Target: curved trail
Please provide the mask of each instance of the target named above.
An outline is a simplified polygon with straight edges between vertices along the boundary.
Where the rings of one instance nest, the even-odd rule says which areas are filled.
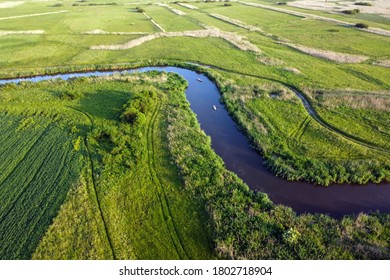
[[[319,124],[323,127],[334,133],[335,133],[341,137],[346,139],[354,143],[387,155],[390,155],[390,151],[387,150],[373,143],[352,135],[345,132],[341,130],[333,125],[329,123],[320,116],[305,96],[299,89],[292,85],[275,79],[253,74],[248,74],[233,70],[229,70],[224,68],[210,65],[205,65],[199,64],[199,65],[229,73],[232,73],[240,75],[245,76],[262,79],[278,83],[286,87],[295,93],[296,96],[301,100],[304,107],[309,115]]]
[[[85,145],[88,156],[89,161],[91,168],[91,176],[93,187],[94,194],[95,198],[98,208],[99,212],[104,228],[108,243],[111,250],[111,253],[114,260],[116,259],[116,257],[115,252],[113,248],[112,241],[108,232],[108,229],[106,221],[103,214],[101,205],[97,192],[95,177],[94,172],[94,166],[89,147],[88,142],[87,136],[85,137],[84,138],[84,145]],[[94,125],[93,120],[90,115],[83,111],[73,107],[69,106],[66,106],[69,108],[80,113],[86,117],[89,121],[91,124],[92,129]]]
[[[158,114],[160,110],[162,101],[158,97],[157,99],[158,104],[156,104],[153,114],[148,126],[147,131],[147,140],[148,152],[147,150],[149,172],[151,180],[157,188],[158,199],[163,217],[172,242],[178,255],[180,259],[189,259],[187,252],[185,250],[181,240],[180,239],[173,217],[172,217],[168,201],[166,195],[164,187],[156,171],[155,160],[155,151],[154,134],[154,130]]]

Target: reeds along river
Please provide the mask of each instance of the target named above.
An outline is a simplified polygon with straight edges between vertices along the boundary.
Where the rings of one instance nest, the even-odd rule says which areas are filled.
[[[275,176],[263,166],[263,159],[255,150],[251,148],[246,137],[238,130],[233,120],[220,102],[220,94],[216,85],[205,76],[190,70],[174,67],[146,67],[126,72],[142,72],[154,70],[178,73],[186,79],[189,85],[186,91],[187,98],[205,133],[211,137],[213,149],[224,161],[227,168],[234,172],[254,190],[266,193],[274,203],[287,205],[299,213],[322,213],[329,214],[334,217],[340,217],[346,214],[374,211],[378,210],[385,213],[390,213],[390,184],[368,184],[363,186],[346,184],[340,185],[332,185],[328,187],[321,187],[305,182],[290,182]],[[120,71],[113,71],[109,72],[90,72],[28,78],[23,80],[37,81],[55,78],[67,79],[72,77],[109,75]],[[0,84],[20,81],[21,79],[1,80]],[[213,109],[214,104],[217,108]]]

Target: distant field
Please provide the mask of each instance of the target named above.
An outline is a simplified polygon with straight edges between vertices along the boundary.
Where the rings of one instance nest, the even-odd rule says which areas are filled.
[[[22,5],[0,11],[0,18],[5,17],[66,11],[61,13],[5,20],[0,21],[0,30],[43,30],[46,34],[29,36],[9,35],[0,37],[0,73],[3,77],[20,73],[28,74],[39,69],[61,66],[98,65],[161,59],[166,59],[197,62],[219,66],[232,70],[245,71],[283,80],[296,85],[312,85],[332,88],[352,87],[358,89],[379,89],[384,88],[373,83],[361,81],[350,73],[340,73],[338,65],[322,59],[312,58],[295,50],[278,44],[278,40],[288,40],[292,43],[325,50],[368,56],[369,60],[361,65],[371,64],[376,61],[390,59],[390,54],[387,47],[390,41],[388,37],[371,34],[314,19],[303,20],[299,17],[235,3],[227,7],[219,3],[192,3],[201,9],[193,10],[171,3],[171,7],[183,10],[187,15],[180,16],[163,7],[155,5],[131,4],[127,2],[117,1],[115,5],[108,5],[103,1],[79,3],[69,1],[61,2],[27,2]],[[270,67],[261,63],[252,53],[239,51],[213,39],[203,39],[195,43],[193,38],[167,38],[146,44],[128,51],[99,51],[89,50],[91,46],[110,44],[121,44],[141,35],[88,35],[83,33],[97,29],[109,32],[145,32],[154,33],[160,31],[141,13],[136,12],[135,6],[141,6],[151,18],[168,31],[201,30],[206,26],[219,28],[224,31],[235,32],[246,37],[264,51],[263,55],[283,61],[285,66],[298,69],[304,74],[285,77],[280,71],[283,67]],[[211,17],[210,13],[221,14],[261,28],[275,37],[269,38],[256,32],[250,32],[244,29]],[[375,66],[370,68],[371,75],[380,77],[383,82],[389,70],[383,67]],[[347,15],[339,15],[347,20]],[[236,59],[241,63],[233,63]]]

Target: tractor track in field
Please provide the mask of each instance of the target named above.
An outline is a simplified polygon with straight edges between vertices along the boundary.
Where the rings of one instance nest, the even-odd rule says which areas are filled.
[[[152,183],[156,184],[157,190],[158,198],[160,205],[161,210],[165,224],[170,235],[171,240],[175,248],[178,255],[181,259],[189,259],[188,255],[184,248],[172,215],[166,195],[164,187],[156,171],[155,156],[154,130],[158,114],[162,103],[161,99],[157,97],[157,104],[153,113],[147,129],[147,148],[148,163],[149,171]]]
[[[84,138],[84,144],[86,148],[89,163],[91,167],[91,176],[93,188],[94,195],[98,208],[99,212],[104,228],[108,243],[111,250],[111,253],[114,260],[117,259],[116,256],[112,242],[111,238],[108,231],[107,223],[104,217],[100,201],[97,192],[94,169],[94,165],[88,143],[88,139],[86,135]],[[66,106],[69,108],[82,114],[90,121],[91,125],[91,130],[94,126],[94,124],[93,120],[89,114],[79,109],[70,106]]]
[[[290,135],[291,140],[295,140],[294,139],[298,142],[300,142],[301,139],[311,121],[311,120],[310,116],[307,116],[298,126]]]

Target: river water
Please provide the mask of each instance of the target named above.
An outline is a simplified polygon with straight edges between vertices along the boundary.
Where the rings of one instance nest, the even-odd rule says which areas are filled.
[[[379,210],[384,213],[390,213],[390,184],[380,184],[354,185],[346,184],[321,187],[305,182],[290,182],[275,176],[264,167],[262,157],[250,146],[246,137],[240,132],[220,101],[220,94],[216,85],[205,76],[190,70],[174,67],[147,67],[138,69],[123,71],[93,72],[66,74],[51,76],[41,76],[23,79],[0,80],[0,84],[30,80],[34,82],[56,78],[67,79],[73,77],[110,75],[119,72],[142,72],[154,70],[178,73],[186,79],[189,85],[186,91],[186,96],[191,105],[191,109],[196,114],[202,129],[211,137],[213,150],[223,159],[227,168],[237,174],[251,189],[267,193],[270,199],[275,203],[289,206],[298,213],[321,213],[328,214],[336,218],[348,214]],[[213,110],[213,105],[217,106],[217,110]],[[202,82],[196,81],[201,78]]]

